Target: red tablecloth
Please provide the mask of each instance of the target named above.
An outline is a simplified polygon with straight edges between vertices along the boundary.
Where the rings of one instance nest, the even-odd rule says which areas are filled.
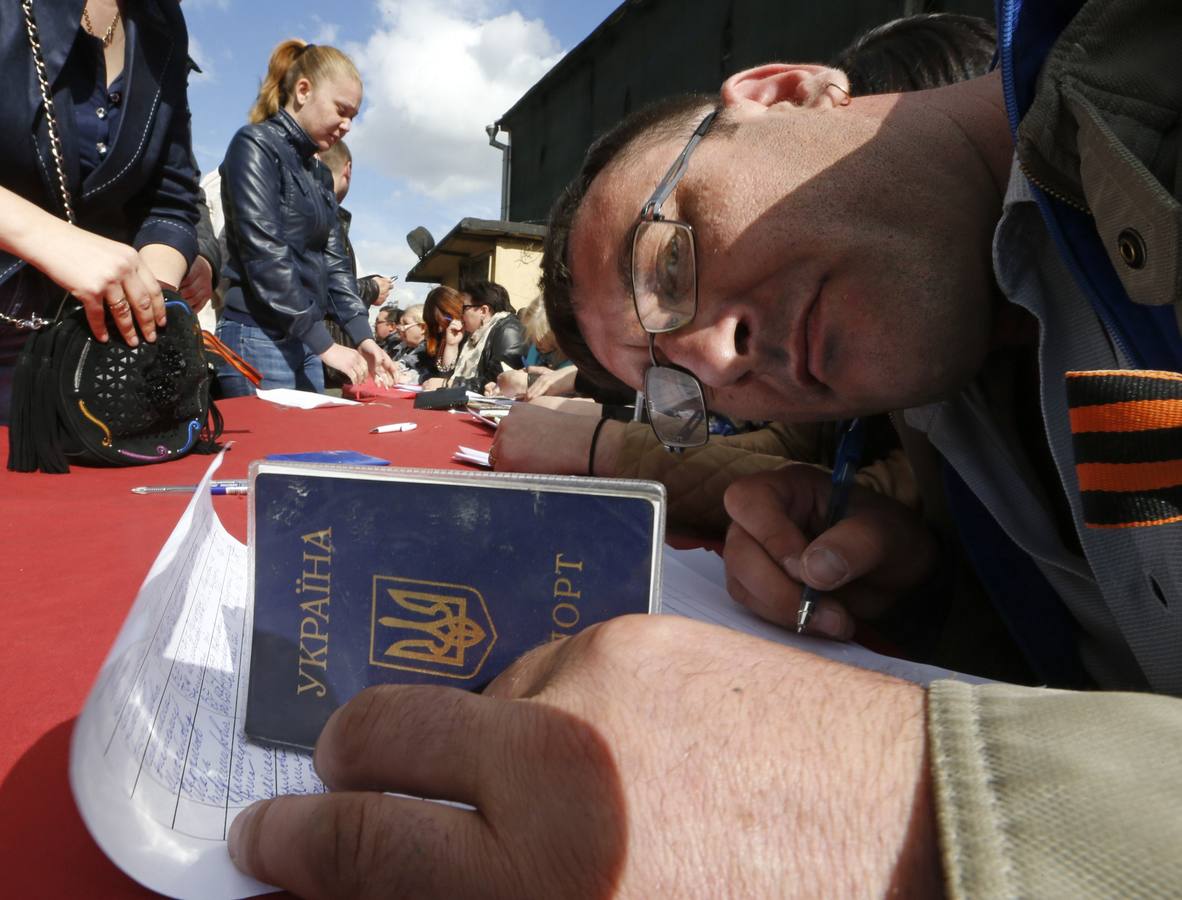
[[[0,661],[0,894],[11,897],[121,897],[148,894],[108,861],[86,831],[70,794],[67,778],[69,738],[73,722],[149,568],[188,503],[190,494],[134,495],[129,488],[139,485],[196,483],[207,468],[212,457],[192,456],[166,465],[117,469],[74,468],[69,475],[17,474],[0,469],[0,632],[6,635]],[[461,466],[450,459],[458,444],[487,450],[492,434],[465,416],[413,409],[410,399],[393,399],[363,406],[302,410],[280,408],[252,397],[219,403],[226,420],[223,440],[235,442],[216,478],[245,478],[249,462],[270,453],[349,448],[389,459],[394,465],[437,468]],[[247,504],[242,496],[213,497],[216,511],[231,534],[245,541]],[[377,435],[367,433],[376,424],[416,421],[415,431]],[[7,429],[0,428],[0,460],[7,460]]]

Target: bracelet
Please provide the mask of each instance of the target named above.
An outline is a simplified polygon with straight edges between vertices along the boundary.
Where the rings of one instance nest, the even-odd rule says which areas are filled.
[[[601,417],[595,426],[591,440],[588,461],[587,472],[588,476],[595,476],[594,468],[595,454],[599,438],[602,430],[608,419]]]

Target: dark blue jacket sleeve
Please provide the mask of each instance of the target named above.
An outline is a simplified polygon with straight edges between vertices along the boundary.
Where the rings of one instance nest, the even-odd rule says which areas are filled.
[[[134,238],[133,245],[137,250],[150,244],[162,244],[175,248],[184,256],[187,265],[191,265],[197,254],[197,175],[191,150],[190,117],[187,106],[173,109],[167,142],[158,165],[157,176],[140,194],[139,200],[146,213]]]

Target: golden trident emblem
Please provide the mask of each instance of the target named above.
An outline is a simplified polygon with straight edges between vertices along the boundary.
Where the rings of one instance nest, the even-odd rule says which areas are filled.
[[[379,623],[386,627],[424,633],[425,637],[404,639],[391,643],[382,655],[399,658],[464,666],[464,650],[482,643],[486,636],[484,630],[467,615],[465,598],[448,598],[437,596],[417,596],[390,589],[387,592],[397,605],[424,617],[418,621],[385,616],[379,617]]]
[[[407,587],[390,587],[388,582],[405,580],[378,577],[375,582],[375,626],[372,664],[459,678],[470,678],[478,673],[496,637],[480,594],[471,589],[455,585],[406,581]],[[381,594],[386,597],[385,610],[379,610],[376,601]],[[391,601],[399,614],[392,614]]]

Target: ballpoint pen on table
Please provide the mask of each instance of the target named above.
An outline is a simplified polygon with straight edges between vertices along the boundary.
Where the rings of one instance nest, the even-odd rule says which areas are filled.
[[[244,480],[229,480],[227,481],[210,481],[210,495],[248,494],[248,482]],[[190,485],[161,485],[139,486],[131,488],[131,493],[142,494],[173,493],[193,493],[199,485],[192,484]]]
[[[843,425],[832,474],[831,488],[823,531],[827,531],[837,524],[844,515],[850,492],[862,454],[864,429],[860,420],[856,418]],[[798,612],[796,627],[797,633],[803,633],[822,592],[805,583]]]

